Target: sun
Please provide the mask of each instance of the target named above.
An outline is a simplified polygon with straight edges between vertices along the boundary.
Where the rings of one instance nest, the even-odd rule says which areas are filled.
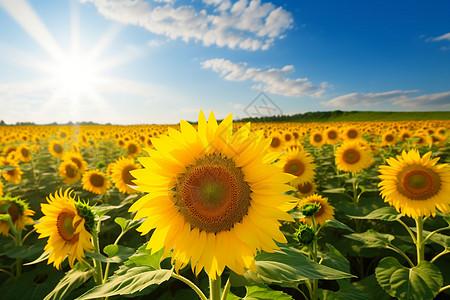
[[[54,69],[52,73],[54,82],[61,91],[73,94],[87,93],[93,89],[95,89],[96,83],[96,78],[99,78],[99,74],[95,64],[95,62],[84,59],[80,54],[68,56],[63,60],[55,64]]]

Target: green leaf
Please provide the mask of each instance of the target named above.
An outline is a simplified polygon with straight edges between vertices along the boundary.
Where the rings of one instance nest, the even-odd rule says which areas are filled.
[[[344,188],[335,188],[333,189],[327,189],[322,191],[323,193],[338,194],[342,194],[346,192],[346,189]]]
[[[394,221],[400,219],[402,215],[398,213],[394,207],[388,206],[390,207],[382,207],[373,211],[367,215],[365,216],[357,216],[347,215],[350,217],[356,219],[373,219],[387,221]]]
[[[345,224],[335,219],[329,219],[328,221],[327,219],[324,225],[325,226],[329,226],[334,228],[341,229],[352,232],[354,232],[354,230]]]
[[[121,208],[127,204],[122,204],[117,206],[109,205],[101,205],[93,207],[94,212],[99,216],[101,217],[107,213],[112,210]]]
[[[133,255],[131,256],[127,262],[125,262],[125,265],[135,264],[137,266],[141,266],[143,265],[150,266],[156,269],[161,269],[160,263],[162,259],[164,251],[164,248],[156,252],[152,255],[151,253],[151,249],[146,249],[146,245],[143,245],[143,246],[139,248],[137,252]]]
[[[287,285],[291,286],[293,282],[298,282],[310,279],[327,279],[332,280],[353,277],[353,275],[313,262],[302,253],[292,248],[283,248],[272,253],[261,253],[255,257],[255,261],[257,273],[247,270],[242,276],[231,272],[230,278],[231,284],[235,286],[258,284],[272,284]]]
[[[135,250],[132,248],[127,247],[119,245],[118,244],[118,249],[114,256],[108,257],[96,252],[87,252],[86,255],[87,256],[102,262],[107,263],[120,263],[120,262],[128,260],[130,256],[134,254]],[[104,248],[108,251],[111,250],[111,251],[115,250],[112,248],[107,248],[108,246],[112,246],[114,245],[109,245]]]
[[[339,270],[346,273],[350,273],[350,264],[348,260],[341,254],[339,250],[336,249],[333,245],[326,243],[328,250],[326,253],[321,253],[321,254],[323,258],[322,264],[331,268]]]
[[[126,219],[122,217],[118,217],[114,220],[121,228],[123,233],[129,230],[134,227],[138,226],[140,224],[144,221],[144,219],[134,220]]]
[[[44,252],[35,260],[31,262],[23,264],[26,265],[31,265],[39,263],[43,261],[47,260],[50,255],[51,251],[47,251],[49,252]]]
[[[140,291],[152,285],[159,284],[166,281],[170,278],[173,271],[164,269],[156,270],[154,268],[147,266],[138,266],[136,267],[122,267],[102,285],[93,288],[85,293],[77,299],[92,299],[106,297],[110,297],[118,295],[130,295]]]
[[[113,257],[118,251],[120,246],[111,244],[104,247],[103,252],[108,255],[109,258]]]
[[[237,296],[229,292],[227,296],[226,300],[283,300],[293,300],[292,296],[286,294],[281,291],[276,291],[271,289],[265,285],[254,285],[246,287],[247,291],[246,296],[243,298]]]
[[[67,272],[66,274],[52,291],[52,292],[47,295],[43,300],[55,299],[59,300],[63,299],[69,295],[71,291],[77,288],[86,282],[94,273],[94,269],[89,269],[85,266],[79,263],[77,263],[74,268]]]
[[[335,292],[328,290],[319,290],[320,294],[319,298],[323,300],[368,300],[372,299],[371,297],[362,291],[358,290],[355,286],[352,285],[350,281],[346,280],[338,280],[339,290]]]
[[[400,299],[415,300],[433,299],[438,293],[443,284],[443,278],[439,269],[432,264],[426,261],[422,261],[417,267],[411,268],[407,268],[403,266],[394,257],[387,257],[382,259],[375,271],[377,280],[381,287],[393,297]]]
[[[384,234],[377,232],[372,229],[369,229],[369,230],[363,233],[356,233],[345,235],[347,238],[355,240],[363,244],[359,247],[368,248],[386,248],[391,242],[395,237],[392,235],[388,234]]]

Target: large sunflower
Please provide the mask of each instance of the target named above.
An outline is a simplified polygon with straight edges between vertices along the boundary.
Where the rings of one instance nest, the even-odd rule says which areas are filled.
[[[421,157],[417,149],[413,149],[408,152],[404,151],[395,158],[390,158],[386,160],[389,165],[380,166],[380,177],[382,181],[379,183],[380,193],[386,202],[395,207],[400,212],[405,215],[415,218],[432,215],[435,216],[437,208],[444,213],[450,212],[450,169],[447,164],[436,165],[439,158],[431,159],[431,151]]]
[[[59,270],[63,260],[67,257],[71,267],[73,267],[75,259],[81,262],[84,256],[84,251],[92,252],[93,246],[90,240],[92,236],[90,232],[94,229],[94,215],[88,205],[76,200],[72,189],[67,189],[64,193],[61,188],[54,196],[50,194],[47,198],[48,204],[41,204],[41,209],[44,216],[40,219],[40,223],[35,224],[36,231],[40,234],[38,238],[44,238],[49,237],[47,244],[43,250],[50,253],[48,264],[52,263]]]
[[[146,218],[144,222],[138,229],[143,235],[155,229],[148,244],[153,253],[165,247],[165,254],[172,250],[172,261],[176,271],[190,263],[193,270],[197,275],[203,268],[213,280],[221,275],[226,265],[238,274],[243,274],[245,269],[255,270],[254,257],[258,250],[272,252],[278,248],[274,241],[287,242],[279,228],[280,224],[278,220],[294,220],[285,212],[294,207],[296,199],[283,193],[292,188],[284,182],[292,181],[292,175],[284,173],[279,167],[271,163],[278,155],[267,155],[271,139],[264,139],[262,131],[250,133],[249,122],[232,134],[233,124],[231,114],[218,125],[212,111],[207,122],[203,112],[199,112],[198,131],[188,123],[182,120],[180,124],[181,132],[169,128],[168,135],[152,140],[155,149],[148,150],[150,157],[142,157],[138,159],[145,168],[131,171],[139,190],[149,193],[133,204],[130,210],[136,212],[135,219]]]
[[[130,185],[136,185],[131,181],[135,179],[130,173],[130,171],[141,168],[140,165],[135,163],[134,158],[128,158],[122,157],[112,164],[111,171],[110,169],[112,180],[117,188],[121,193],[128,193],[130,194],[138,192],[136,189],[130,187]]]
[[[363,146],[358,142],[346,142],[336,149],[335,158],[335,162],[339,170],[347,172],[360,172],[364,169],[370,166],[373,162],[373,157],[370,148],[367,146]]]
[[[98,170],[91,170],[89,171],[84,173],[82,177],[82,179],[83,189],[84,189],[93,193],[98,194],[102,194],[106,192],[111,186],[111,183],[104,173]]]
[[[296,149],[287,149],[285,153],[280,157],[279,163],[285,173],[289,173],[297,177],[291,182],[296,185],[309,181],[313,181],[315,174],[314,170],[316,166],[313,161],[313,159],[307,152]]]
[[[325,224],[326,220],[334,219],[334,207],[328,203],[328,198],[322,196],[317,194],[313,194],[313,195],[303,198],[299,201],[297,207],[300,208],[309,203],[313,203],[317,204],[321,207],[318,212],[314,214],[314,219],[316,224],[320,225]],[[304,222],[311,226],[312,222],[310,218],[300,218],[299,221]]]
[[[16,198],[7,196],[0,198],[0,213],[4,214],[8,213],[14,226],[18,229],[26,230],[26,225],[31,225],[35,222],[31,217],[36,213],[29,208],[28,204],[23,200]],[[0,233],[5,236],[8,236],[10,228],[10,223],[6,221],[0,221]],[[4,204],[9,204],[8,209],[3,211]]]

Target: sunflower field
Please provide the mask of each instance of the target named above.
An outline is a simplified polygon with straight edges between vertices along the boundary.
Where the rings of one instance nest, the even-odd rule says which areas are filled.
[[[233,122],[231,115],[219,122],[212,112],[207,117],[201,111],[197,122],[163,125],[0,126],[0,299],[195,299],[208,300],[263,299],[450,299],[450,238],[450,121],[408,121],[312,123],[251,123]]]

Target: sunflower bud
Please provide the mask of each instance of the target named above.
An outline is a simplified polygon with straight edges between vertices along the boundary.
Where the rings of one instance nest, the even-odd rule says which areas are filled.
[[[308,244],[312,243],[315,238],[315,234],[312,228],[306,224],[301,224],[300,226],[295,233],[295,239],[301,244],[310,245]]]
[[[86,203],[79,201],[75,204],[78,214],[85,219],[85,227],[88,232],[92,233],[95,228],[95,215],[90,206]]]
[[[303,215],[307,217],[311,217],[319,211],[321,207],[319,204],[315,203],[307,203],[301,207],[300,208],[300,213],[301,211]]]

